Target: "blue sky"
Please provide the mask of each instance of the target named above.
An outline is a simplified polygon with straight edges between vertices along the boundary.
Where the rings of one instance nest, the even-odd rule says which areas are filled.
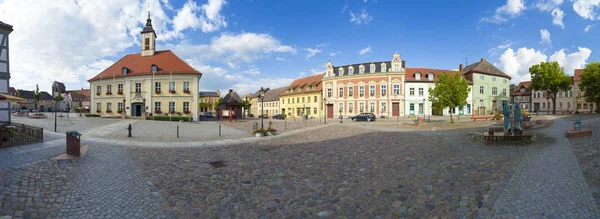
[[[15,25],[15,31],[11,36],[12,86],[31,90],[38,82],[42,89],[49,88],[52,80],[63,80],[69,88],[89,87],[86,80],[104,69],[125,54],[139,52],[139,32],[143,26],[149,3],[152,12],[153,24],[159,35],[158,49],[170,49],[204,74],[200,82],[202,90],[226,90],[231,88],[243,94],[254,91],[262,86],[269,87],[285,86],[294,79],[322,72],[327,61],[331,60],[335,65],[390,60],[393,53],[399,52],[409,67],[457,69],[459,64],[465,63],[465,51],[469,64],[485,58],[513,77],[513,83],[529,79],[527,69],[533,64],[549,60],[561,63],[569,75],[574,68],[581,68],[591,61],[598,60],[598,56],[594,51],[600,49],[597,39],[600,2],[584,0],[506,0],[484,1],[479,0],[445,1],[356,0],[350,1],[283,1],[241,0],[233,1],[211,0],[136,0],[125,3],[110,0],[100,3],[92,1],[58,1],[50,3],[31,0],[0,0],[0,20]],[[42,48],[42,54],[35,48]]]

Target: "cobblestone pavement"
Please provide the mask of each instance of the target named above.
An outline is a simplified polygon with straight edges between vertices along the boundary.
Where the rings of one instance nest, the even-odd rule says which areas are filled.
[[[160,149],[134,148],[130,149],[147,178],[152,181],[169,204],[163,206],[163,210],[174,211],[180,217],[219,218],[241,217],[248,218],[335,217],[366,218],[378,216],[384,218],[405,217],[427,217],[440,216],[454,218],[461,216],[489,216],[496,199],[526,150],[527,146],[485,146],[472,139],[471,130],[427,132],[384,132],[341,125],[332,125],[297,135],[262,142],[212,148]],[[213,168],[208,162],[223,161],[226,167]]]
[[[81,132],[91,129],[115,123],[120,121],[119,119],[101,118],[97,118],[79,117],[75,114],[71,113],[69,118],[66,117],[66,113],[64,113],[65,117],[61,118],[57,118],[57,133],[63,133],[74,130]],[[47,131],[54,131],[54,119],[53,114],[49,113],[44,113],[49,117],[45,119],[32,119],[25,117],[11,117],[13,122],[25,124],[40,127]]]
[[[40,143],[8,148],[0,148],[0,169],[4,169],[31,163],[57,156],[65,151],[65,136],[57,133],[48,132],[44,132],[44,142]]]
[[[215,122],[185,123],[160,121],[144,121],[138,120],[137,122],[132,124],[132,138],[127,138],[127,129],[128,122],[114,129],[112,133],[105,136],[111,139],[126,140],[131,140],[141,142],[182,142],[207,141],[225,139],[233,139],[247,137],[251,137],[251,134],[223,125],[221,128],[221,136],[219,136],[219,124]],[[177,138],[177,126],[179,126],[179,138]]]
[[[591,137],[575,138],[569,139],[574,153],[577,158],[580,167],[583,175],[589,187],[590,192],[595,201],[596,205],[600,208],[600,144],[597,142],[600,142],[600,119],[595,119],[597,120],[584,121],[582,127],[593,131],[593,135]]]
[[[85,157],[68,160],[45,160],[15,168],[0,169],[0,215],[8,215],[20,218],[68,217],[75,218],[164,218],[165,216],[159,204],[161,200],[160,195],[150,182],[146,181],[137,170],[128,152],[123,147],[95,144],[91,144]]]
[[[272,122],[272,127],[278,130],[278,132],[283,133],[308,127],[313,127],[318,126],[325,125],[324,120],[317,118],[311,118],[305,121],[305,120],[299,118],[293,119],[289,119],[284,120],[280,120],[264,119],[263,123],[265,129],[267,129],[269,125],[269,122]],[[253,123],[257,124],[259,129],[261,126],[261,119],[250,118],[252,119],[240,120],[231,123],[224,120],[218,122],[225,126],[233,128],[248,133],[253,133]],[[339,120],[335,121],[328,119],[326,123],[332,123],[339,122]]]
[[[541,144],[534,145],[527,152],[509,183],[503,192],[502,196],[494,206],[494,210],[500,217],[507,218],[521,217],[525,218],[540,217],[567,218],[600,218],[600,212],[581,173],[577,160],[565,135],[565,127],[569,127],[569,122],[560,119],[555,121],[555,125],[545,130],[546,136],[539,138]]]

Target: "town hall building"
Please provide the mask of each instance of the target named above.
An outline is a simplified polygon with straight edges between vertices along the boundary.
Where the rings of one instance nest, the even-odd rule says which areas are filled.
[[[104,117],[119,117],[123,116],[142,118],[146,116],[159,115],[187,115],[197,120],[199,113],[199,83],[202,73],[196,70],[181,59],[170,50],[156,51],[156,40],[157,36],[152,26],[149,12],[146,25],[141,32],[141,53],[131,54],[126,55],[111,66],[89,80],[91,92],[91,113],[96,113]]]

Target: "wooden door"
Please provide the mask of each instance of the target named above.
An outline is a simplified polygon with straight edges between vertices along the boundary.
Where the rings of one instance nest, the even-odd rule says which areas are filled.
[[[399,116],[399,103],[392,103],[392,116]]]
[[[333,118],[334,113],[333,104],[328,104],[327,107],[327,118]]]

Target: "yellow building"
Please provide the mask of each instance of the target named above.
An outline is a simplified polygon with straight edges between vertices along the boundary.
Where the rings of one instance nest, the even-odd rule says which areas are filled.
[[[198,109],[199,91],[199,80],[202,74],[190,66],[169,50],[161,51],[155,51],[156,34],[152,27],[151,20],[149,15],[146,25],[141,33],[142,43],[142,49],[141,53],[127,55],[94,77],[89,80],[91,92],[91,108],[90,112],[99,114],[103,117],[120,117],[124,114],[129,117],[142,117],[144,113],[149,116],[158,114],[187,115],[197,120],[199,113]]]
[[[257,91],[255,94],[251,95],[250,103],[251,103],[250,111],[253,115],[257,117],[262,114],[263,114],[269,118],[277,114],[283,114],[281,106],[280,95],[286,91],[287,87],[278,88],[270,89],[264,94],[264,98],[260,98],[260,91]]]
[[[319,118],[323,116],[322,93],[322,85],[321,81],[324,74],[320,74],[303,78],[297,79],[288,86],[280,95],[280,102],[281,114],[283,114],[290,118],[297,117],[307,116],[310,118]]]
[[[215,104],[217,103],[219,98],[220,98],[220,92],[221,91],[218,90],[214,91],[200,91],[199,94],[199,104],[200,110],[199,108],[200,113],[205,113],[209,112],[213,114],[213,117],[216,113],[215,108],[216,108]]]

